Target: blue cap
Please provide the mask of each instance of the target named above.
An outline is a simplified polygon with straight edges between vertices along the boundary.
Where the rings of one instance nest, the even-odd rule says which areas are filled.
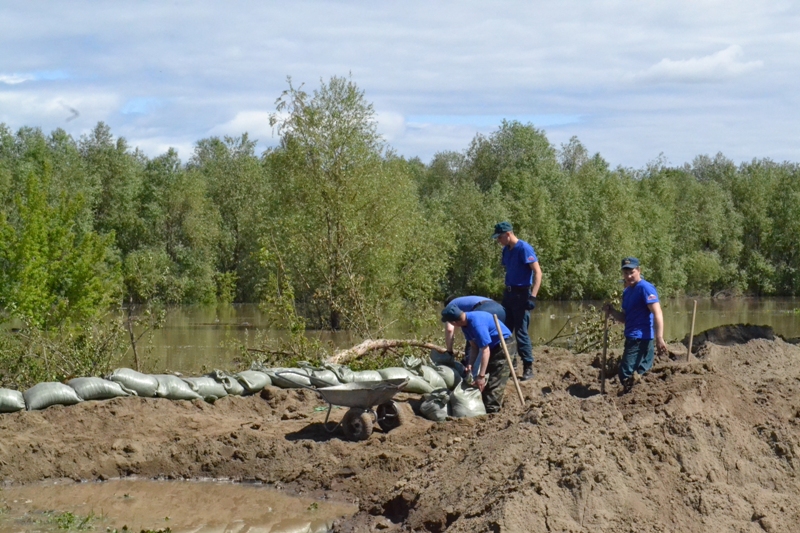
[[[492,236],[493,239],[497,239],[500,235],[504,233],[513,231],[513,227],[511,223],[506,221],[504,221],[495,225],[494,232]]]
[[[463,312],[458,306],[453,303],[449,303],[442,311],[441,314],[442,318],[442,322],[454,322],[459,320]]]
[[[635,257],[627,257],[621,261],[621,269],[629,269],[638,268],[640,265],[639,260]]]

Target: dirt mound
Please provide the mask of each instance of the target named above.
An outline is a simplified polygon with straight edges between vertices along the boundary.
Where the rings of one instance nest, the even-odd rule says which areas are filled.
[[[774,340],[776,336],[772,327],[746,324],[733,324],[720,326],[706,330],[694,336],[692,341],[693,353],[695,353],[703,347],[707,342],[723,346],[729,346],[739,344],[743,344],[754,339],[763,339]],[[688,333],[681,343],[688,347],[689,339]]]
[[[796,531],[800,520],[800,395],[800,348],[780,341],[760,339],[729,347],[706,343],[693,363],[657,360],[655,368],[629,394],[618,396],[619,384],[611,380],[606,396],[599,395],[597,354],[577,354],[551,349],[537,352],[537,377],[521,384],[527,399],[523,408],[510,385],[502,414],[435,424],[418,417],[385,435],[378,430],[365,442],[347,442],[323,429],[326,405],[309,391],[266,390],[260,397],[226,397],[214,404],[134,398],[123,398],[0,416],[0,474],[6,483],[26,483],[47,478],[100,479],[123,476],[183,478],[214,477],[262,481],[290,491],[357,502],[360,512],[336,525],[338,531],[464,531],[641,532]],[[346,410],[334,409],[330,419],[339,420]],[[415,403],[416,396],[400,396],[401,400]]]

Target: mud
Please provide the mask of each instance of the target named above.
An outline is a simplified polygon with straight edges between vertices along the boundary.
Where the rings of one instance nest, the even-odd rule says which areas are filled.
[[[261,396],[225,398],[213,404],[134,398],[123,398],[0,416],[0,476],[8,486],[54,479],[95,480],[130,476],[176,479],[219,478],[262,482],[292,494],[355,504],[359,512],[336,523],[336,531],[441,531],[662,532],[796,532],[800,523],[800,348],[776,338],[723,346],[707,341],[691,363],[682,361],[686,348],[680,344],[669,345],[675,359],[658,359],[653,369],[629,394],[621,395],[615,378],[607,383],[607,395],[599,395],[597,353],[576,355],[563,350],[537,350],[536,378],[521,384],[527,402],[521,406],[510,384],[502,414],[436,423],[417,417],[384,435],[378,428],[366,442],[350,442],[323,429],[324,405],[313,392],[267,389]],[[399,400],[416,405],[418,396],[399,396]],[[339,420],[346,410],[334,409],[332,419]]]

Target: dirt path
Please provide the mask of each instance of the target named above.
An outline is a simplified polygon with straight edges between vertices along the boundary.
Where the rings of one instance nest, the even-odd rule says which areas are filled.
[[[104,479],[125,476],[181,478],[206,477],[257,480],[297,493],[358,503],[359,513],[337,525],[337,531],[402,530],[410,531],[693,532],[796,532],[800,523],[800,348],[777,340],[755,340],[726,348],[708,343],[694,364],[661,361],[630,394],[617,397],[617,383],[609,383],[607,396],[596,395],[598,370],[592,366],[595,356],[552,350],[537,353],[537,378],[521,385],[528,401],[523,409],[509,387],[504,411],[499,415],[434,424],[419,417],[386,435],[377,430],[368,441],[353,443],[329,436],[321,426],[326,412],[313,409],[325,405],[311,392],[268,388],[260,397],[227,397],[214,404],[134,398],[123,398],[0,416],[0,475],[6,484],[23,484],[49,478]],[[338,420],[345,411],[336,409],[331,417]],[[400,396],[412,403],[416,396]]]

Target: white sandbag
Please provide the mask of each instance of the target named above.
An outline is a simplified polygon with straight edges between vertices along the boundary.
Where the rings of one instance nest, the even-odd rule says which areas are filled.
[[[106,379],[116,382],[123,386],[125,390],[135,392],[135,394],[141,397],[155,397],[158,386],[158,381],[154,376],[141,373],[131,369],[125,368],[120,368],[114,370]]]
[[[192,389],[194,391],[206,401],[212,403],[219,399],[228,395],[224,385],[212,377],[208,376],[202,376],[200,377],[186,377],[182,378]]]
[[[201,399],[201,396],[191,388],[189,384],[177,376],[161,374],[153,376],[157,379],[158,385],[156,393],[156,397],[174,400],[190,400]]]
[[[343,365],[339,365],[330,363],[323,363],[323,368],[330,370],[334,373],[341,384],[345,384],[350,383],[354,381],[354,372],[348,367]]]
[[[486,413],[481,391],[477,388],[471,386],[462,381],[460,385],[454,388],[450,397],[450,412],[452,417],[473,417],[487,414]]]
[[[382,381],[383,379],[379,371],[375,370],[365,370],[361,371],[357,371],[353,373],[353,382],[371,382]]]
[[[450,396],[450,392],[446,389],[439,389],[423,396],[423,400],[420,407],[420,411],[422,416],[430,420],[438,422],[445,421],[448,415],[448,411]]]
[[[235,396],[241,396],[245,391],[244,387],[234,375],[221,370],[216,369],[206,376],[213,378],[223,385],[228,395]]]
[[[409,379],[412,375],[407,369],[398,367],[390,367],[378,370],[383,380],[400,379]]]
[[[419,394],[426,394],[431,392],[435,389],[421,376],[411,374],[406,385],[401,389],[404,392]]]
[[[67,385],[73,388],[82,400],[102,400],[131,395],[131,393],[125,390],[119,383],[97,377],[79,377],[69,381]]]
[[[0,413],[8,413],[20,411],[26,408],[24,397],[20,391],[4,388],[0,388]]]
[[[254,394],[259,392],[267,386],[271,385],[271,380],[268,374],[254,370],[247,370],[236,374],[236,378],[243,387],[246,394]]]
[[[57,382],[44,382],[36,385],[25,391],[23,394],[27,410],[41,410],[53,405],[74,405],[82,401],[74,389],[64,384]]]
[[[335,386],[341,384],[334,372],[323,367],[316,367],[307,362],[301,362],[297,364],[309,375],[311,385],[318,387],[322,387]]]
[[[451,390],[460,383],[462,379],[461,375],[457,373],[455,369],[449,366],[445,365],[437,365],[433,367],[436,371],[441,377],[445,383],[447,389]]]
[[[410,356],[403,358],[404,367],[408,369],[413,374],[423,377],[431,386],[431,390],[442,388],[446,388],[446,384],[442,378],[431,366],[427,366],[423,360],[416,357]]]
[[[275,368],[267,372],[270,378],[272,385],[284,389],[291,389],[307,387],[311,387],[311,382],[308,376],[303,369],[297,368]]]

